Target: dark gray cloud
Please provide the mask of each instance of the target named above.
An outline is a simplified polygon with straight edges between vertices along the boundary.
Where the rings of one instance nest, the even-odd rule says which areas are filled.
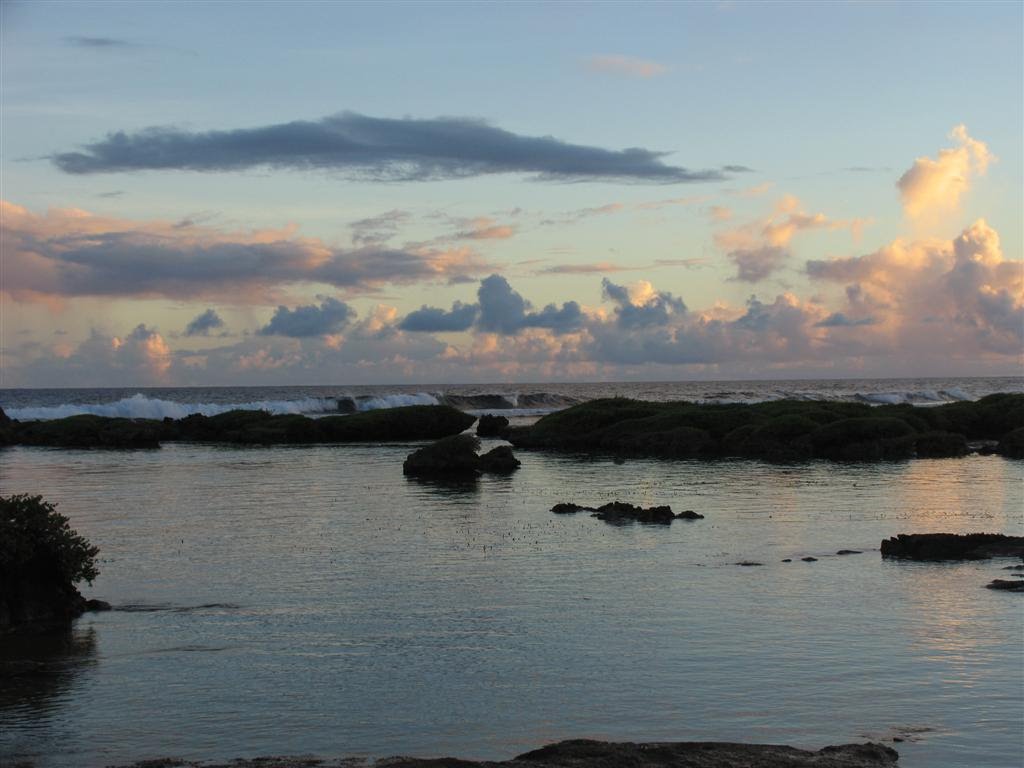
[[[561,307],[553,303],[536,312],[531,311],[531,305],[521,294],[514,290],[504,277],[494,274],[481,281],[478,291],[478,304],[455,302],[450,311],[439,308],[424,306],[406,316],[398,325],[402,330],[424,332],[464,331],[474,327],[478,330],[503,335],[514,335],[526,328],[546,328],[560,334],[575,331],[583,327],[586,318],[579,304],[574,301],[565,302]]]
[[[728,254],[728,258],[737,265],[737,274],[731,279],[735,281],[758,282],[768,277],[783,266],[789,255],[788,249],[775,246],[764,246],[759,248],[734,250]]]
[[[533,173],[538,179],[561,181],[608,180],[635,182],[674,183],[719,180],[726,178],[721,170],[690,170],[663,162],[668,153],[638,148],[615,150],[568,143],[549,136],[522,136],[471,118],[398,119],[369,117],[350,111],[314,121],[301,121],[254,128],[200,132],[191,132],[169,127],[153,127],[133,132],[119,131],[84,147],[84,151],[55,154],[52,161],[63,171],[75,174],[103,173],[145,170],[235,171],[261,166],[298,170],[326,170],[365,180],[436,180],[504,173]]]
[[[5,290],[64,296],[158,295],[176,298],[189,298],[258,292],[293,283],[322,283],[355,292],[374,291],[383,285],[431,280],[445,280],[485,272],[490,266],[469,250],[448,251],[426,248],[406,249],[371,246],[349,249],[331,247],[312,239],[285,239],[257,242],[235,241],[189,237],[187,227],[181,236],[130,230],[91,233],[62,226],[44,234],[31,226],[21,227],[12,219],[0,232],[5,260]]]
[[[345,303],[331,297],[323,298],[321,306],[312,305],[298,306],[293,311],[284,306],[278,306],[269,324],[259,329],[256,334],[265,336],[274,335],[301,338],[321,336],[341,331],[355,315],[355,311]]]
[[[602,280],[602,290],[604,297],[619,305],[615,308],[616,322],[620,328],[639,328],[651,326],[661,326],[669,324],[673,319],[683,315],[688,311],[684,301],[668,292],[656,292],[640,303],[635,303],[625,287],[612,283],[607,277]]]
[[[841,312],[837,312],[830,315],[826,318],[816,323],[814,327],[853,327],[875,325],[879,321],[872,317],[867,317],[855,319],[849,317]]]
[[[446,332],[465,331],[472,327],[479,313],[479,304],[465,304],[456,300],[450,311],[432,307],[424,306],[419,310],[409,313],[399,324],[400,330],[418,332]]]
[[[138,45],[126,40],[114,38],[97,36],[71,36],[63,38],[66,44],[77,47],[95,49],[124,49],[136,47]]]
[[[223,328],[225,324],[223,320],[214,309],[209,308],[189,322],[184,331],[184,335],[189,337],[194,336],[206,336],[212,330]]]

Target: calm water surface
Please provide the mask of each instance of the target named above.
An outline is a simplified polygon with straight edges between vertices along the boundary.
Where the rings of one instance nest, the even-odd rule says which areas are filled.
[[[5,449],[0,456],[0,493],[41,492],[102,550],[102,575],[88,593],[111,601],[118,610],[79,619],[72,634],[26,648],[4,640],[0,654],[58,660],[43,677],[6,679],[0,692],[0,762],[32,758],[41,766],[91,766],[167,755],[202,758],[308,753],[327,755],[446,754],[499,759],[562,738],[767,741],[808,747],[891,736],[902,727],[922,730],[898,748],[906,768],[1024,764],[1023,603],[1019,596],[983,589],[1008,561],[930,565],[883,562],[877,550],[881,538],[908,531],[1024,531],[1024,463],[989,457],[876,465],[770,465],[752,461],[613,463],[525,453],[517,475],[453,487],[404,479],[400,466],[411,445],[243,449],[171,444],[153,452]],[[662,526],[610,526],[586,516],[554,516],[548,510],[555,501],[600,502],[613,499],[698,510],[707,519]],[[863,555],[834,556],[840,548],[864,549]],[[764,567],[738,567],[740,560],[760,560]]]

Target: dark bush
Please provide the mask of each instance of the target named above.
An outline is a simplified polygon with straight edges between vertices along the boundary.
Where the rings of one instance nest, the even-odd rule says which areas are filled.
[[[0,631],[31,626],[44,627],[68,622],[85,610],[85,601],[73,585],[83,580],[90,583],[99,575],[95,559],[99,549],[70,528],[67,518],[57,513],[53,505],[44,501],[41,496],[17,495],[0,498]]]

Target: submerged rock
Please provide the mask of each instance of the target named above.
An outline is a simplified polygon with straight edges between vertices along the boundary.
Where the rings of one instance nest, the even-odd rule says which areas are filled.
[[[734,564],[736,565],[746,567],[756,567],[763,566],[763,563],[755,561],[740,561]],[[782,562],[792,562],[788,559]]]
[[[448,757],[438,758],[394,757],[372,762],[351,759],[325,760],[297,757],[280,757],[212,763],[168,759],[141,762],[124,768],[214,768],[300,768],[336,768],[360,766],[364,768],[755,768],[875,768],[895,765],[900,757],[894,749],[878,743],[849,744],[825,747],[816,751],[778,745],[707,742],[617,743],[587,740],[569,740],[550,745],[520,755],[508,761],[473,761]]]
[[[841,549],[836,552],[836,554],[842,556],[844,555],[859,554],[863,552],[859,550]]]
[[[960,560],[973,560],[986,559],[996,556],[1024,556],[1024,537],[990,533],[957,534],[947,533],[931,533],[927,534],[902,534],[881,542],[881,557],[925,561]]]
[[[664,505],[645,508],[618,501],[614,501],[597,507],[590,507],[578,505],[574,503],[558,503],[550,510],[556,514],[571,514],[584,511],[592,513],[592,517],[614,524],[628,522],[633,522],[667,524],[676,519],[684,519],[691,520],[704,519],[703,515],[687,510],[677,515],[673,513],[670,506]]]
[[[819,559],[811,556],[807,556],[800,559],[803,561],[806,562],[817,562],[818,560]]]
[[[987,588],[995,590],[999,590],[1019,592],[1024,592],[1024,581],[1014,581],[1008,580],[996,579],[986,585]]]

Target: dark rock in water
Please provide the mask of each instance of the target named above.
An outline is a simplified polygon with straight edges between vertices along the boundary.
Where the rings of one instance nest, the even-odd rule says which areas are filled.
[[[509,421],[506,417],[486,414],[480,416],[477,425],[476,434],[480,437],[500,437],[504,435],[509,426]]]
[[[894,749],[877,743],[850,744],[826,747],[817,751],[797,749],[789,746],[716,742],[616,743],[585,740],[570,740],[546,746],[502,762],[464,760],[450,757],[438,758],[394,757],[370,763],[346,759],[326,761],[299,757],[283,757],[234,760],[216,765],[173,759],[143,761],[123,768],[275,768],[340,768],[358,765],[364,768],[876,768],[895,765],[900,757]]]
[[[763,566],[763,563],[755,561],[742,561],[735,563],[735,565],[747,567]]]
[[[0,407],[0,424],[9,424],[11,421],[10,417],[6,414],[2,407]]]
[[[928,561],[957,560],[973,560],[986,559],[997,556],[1024,556],[1024,537],[989,533],[960,534],[942,533],[902,534],[881,542],[882,557]]]
[[[585,507],[572,503],[557,503],[550,511],[556,514],[572,514],[584,511],[593,512],[595,508]]]
[[[781,562],[787,563],[791,563],[793,559],[789,558],[785,558],[787,559],[783,559]]]
[[[692,510],[685,510],[677,514],[675,518],[680,519],[693,520],[704,519],[705,516],[696,512]]]
[[[84,610],[86,612],[103,612],[112,610],[112,606],[108,602],[96,599],[89,599],[85,601]]]
[[[443,438],[432,444],[419,449],[410,454],[402,465],[404,475],[429,477],[444,476],[476,476],[479,471],[479,458],[476,452],[479,448],[479,440],[472,435],[461,434]]]
[[[14,442],[26,445],[59,447],[149,449],[158,447],[165,428],[161,421],[144,419],[110,418],[91,415],[78,415],[54,420],[21,422],[14,426]]]
[[[645,508],[618,501],[605,504],[599,507],[594,511],[592,516],[609,523],[632,522],[668,524],[676,517],[668,505]]]
[[[1024,581],[1016,581],[997,579],[986,585],[987,588],[995,590],[999,590],[1019,592],[1024,592]]]
[[[859,550],[842,549],[836,552],[837,555],[844,555],[859,554],[863,552]]]
[[[460,434],[443,438],[410,454],[403,464],[403,473],[410,476],[427,477],[473,477],[482,472],[505,474],[515,471],[520,465],[509,446],[500,446],[481,456],[476,455],[481,443],[477,437],[467,434]]]
[[[1007,458],[1019,459],[1024,458],[1024,426],[1010,432],[1002,437],[999,441],[996,447],[995,452]]]
[[[807,556],[800,559],[803,561],[806,562],[817,562],[818,560],[819,559],[811,556]]]
[[[20,495],[0,498],[0,632],[38,632],[66,626],[87,608],[87,603],[75,586],[76,582],[93,580],[99,574],[94,561],[99,550],[69,527],[67,518],[57,513],[54,506],[35,496]]]
[[[13,442],[28,445],[103,448],[157,448],[161,441],[214,442],[261,445],[366,442],[436,439],[460,433],[473,423],[475,417],[446,406],[408,406],[314,419],[295,414],[275,415],[259,410],[235,410],[207,417],[197,413],[178,420],[128,419],[83,415],[47,421],[20,422],[11,425]]]
[[[495,448],[479,457],[479,469],[484,472],[499,474],[508,474],[515,471],[520,467],[521,463],[513,454],[511,447],[503,445]]]
[[[920,458],[940,458],[965,456],[969,451],[966,439],[962,434],[938,431],[930,431],[918,436],[915,442],[916,455]]]

